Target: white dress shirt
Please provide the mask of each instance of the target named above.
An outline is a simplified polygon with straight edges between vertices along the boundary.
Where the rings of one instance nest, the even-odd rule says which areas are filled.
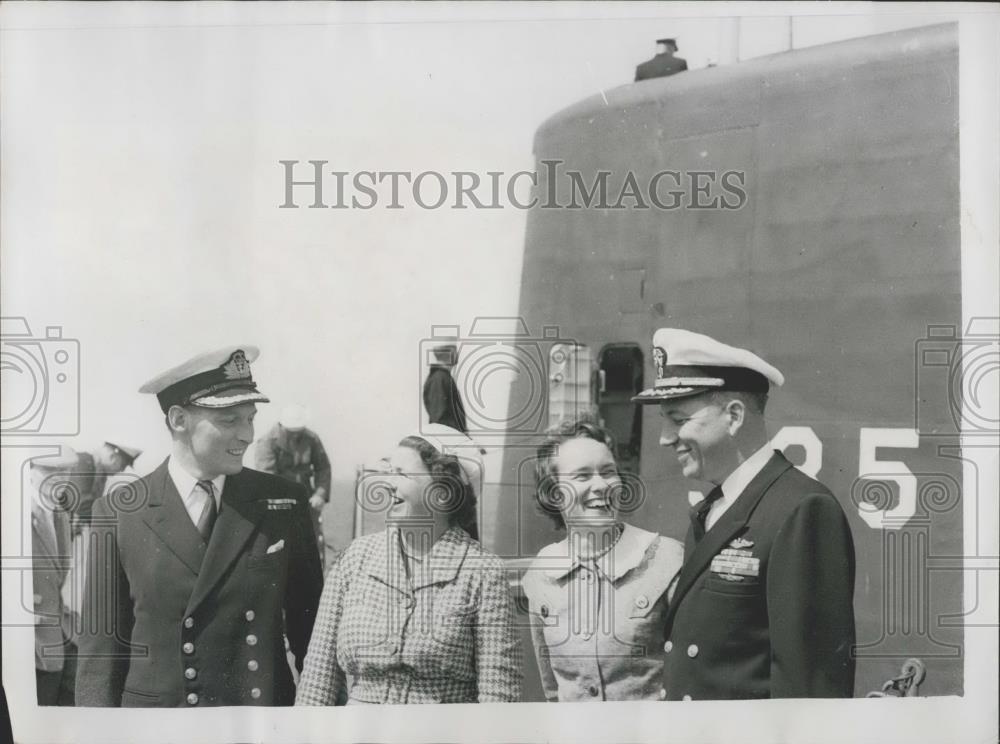
[[[721,484],[723,496],[712,504],[708,513],[705,524],[707,532],[732,505],[753,479],[759,474],[771,457],[774,451],[769,442],[755,452],[735,469]]]
[[[186,510],[196,527],[205,508],[207,495],[203,489],[197,486],[199,479],[185,470],[174,458],[170,457],[167,465],[169,474],[178,493],[181,497]],[[214,487],[214,496],[217,509],[219,508],[226,475],[222,474],[211,481]]]

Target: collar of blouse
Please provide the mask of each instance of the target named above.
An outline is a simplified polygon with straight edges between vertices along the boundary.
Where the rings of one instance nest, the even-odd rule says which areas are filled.
[[[550,580],[559,581],[575,571],[582,565],[593,566],[613,583],[617,582],[633,569],[639,566],[651,544],[659,538],[657,534],[623,523],[623,529],[620,537],[611,549],[596,558],[585,557],[578,554],[571,556],[568,538],[553,546],[552,552],[562,557],[544,570]]]
[[[429,552],[420,558],[410,556],[412,575],[408,579],[404,556],[401,552],[398,528],[389,528],[384,531],[385,540],[379,540],[376,549],[365,562],[365,569],[369,576],[402,592],[408,593],[433,584],[455,581],[466,559],[472,541],[461,528],[453,527],[447,530],[434,544]]]

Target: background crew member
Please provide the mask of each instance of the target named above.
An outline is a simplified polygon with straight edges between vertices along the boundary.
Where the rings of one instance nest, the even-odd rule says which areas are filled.
[[[70,514],[72,529],[72,557],[69,563],[69,573],[65,580],[63,596],[72,613],[78,616],[82,613],[82,599],[84,595],[87,565],[89,537],[86,533],[89,528],[94,501],[121,483],[129,483],[137,477],[134,473],[126,473],[143,451],[127,444],[121,444],[122,439],[104,440],[100,447],[91,453],[77,453],[77,462],[73,469],[74,474],[73,481],[78,490],[78,497]]]
[[[325,540],[322,529],[322,509],[330,501],[331,481],[331,465],[319,436],[305,426],[306,410],[300,405],[289,405],[284,408],[278,422],[258,442],[255,448],[255,462],[258,470],[275,474],[305,487],[309,495],[310,513],[320,554],[321,563],[325,564]]]
[[[451,373],[458,359],[458,350],[456,344],[444,344],[433,349],[435,361],[431,366],[423,388],[423,401],[429,417],[429,424],[440,424],[468,434],[465,410],[460,393]]]
[[[656,383],[633,400],[659,404],[663,420],[661,444],[674,450],[685,476],[712,485],[707,497],[694,507],[685,543],[685,560],[672,594],[666,620],[665,684],[668,700],[803,697],[849,697],[853,694],[855,629],[853,607],[855,556],[850,528],[841,506],[825,486],[796,469],[782,454],[770,448],[763,413],[770,385],[783,385],[782,373],[754,354],[684,330],[660,328],[653,337]]]
[[[71,542],[70,511],[80,492],[74,475],[78,454],[64,445],[58,455],[33,458],[30,462],[32,547],[32,570],[34,612],[36,685],[38,705],[73,705],[77,650],[74,641],[75,618],[63,595],[66,588],[72,554]]]
[[[79,534],[84,526],[89,524],[91,511],[95,500],[103,495],[110,476],[117,475],[133,465],[134,461],[141,455],[142,450],[126,444],[122,444],[123,439],[113,441],[104,441],[98,449],[91,453],[79,453],[76,471],[80,475],[81,500],[73,515],[74,534]]]
[[[102,551],[90,562],[77,685],[77,705],[186,707],[210,705],[286,705],[294,702],[294,683],[285,651],[284,634],[300,668],[308,644],[321,589],[322,576],[304,488],[280,478],[243,468],[242,458],[253,440],[253,421],[257,402],[267,402],[252,379],[250,365],[259,353],[253,346],[227,348],[198,356],[148,382],[139,392],[156,394],[172,438],[172,454],[159,468],[129,488],[120,488],[95,502],[91,531]]]
[[[650,79],[668,76],[688,70],[686,59],[674,56],[678,49],[676,40],[671,38],[657,39],[657,54],[649,60],[638,65],[635,74],[635,81]]]

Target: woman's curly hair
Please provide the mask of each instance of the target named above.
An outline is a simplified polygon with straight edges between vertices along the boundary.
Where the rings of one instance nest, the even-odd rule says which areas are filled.
[[[399,442],[399,446],[407,447],[417,452],[432,478],[432,483],[424,495],[428,508],[434,511],[446,513],[449,526],[457,526],[461,528],[474,539],[479,540],[476,495],[456,456],[442,453],[423,438],[416,436],[407,436]]]

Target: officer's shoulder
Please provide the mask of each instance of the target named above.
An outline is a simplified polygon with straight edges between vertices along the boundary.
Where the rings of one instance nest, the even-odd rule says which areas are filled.
[[[789,514],[804,509],[833,509],[842,510],[838,500],[827,486],[793,466],[784,475],[781,482],[781,491],[786,497],[779,500]]]
[[[805,473],[798,468],[794,466],[784,472],[781,485],[784,488],[792,489],[803,495],[814,495],[818,497],[824,497],[835,498],[828,487],[818,480]]]
[[[105,485],[105,493],[97,495],[93,508],[94,514],[100,516],[106,516],[113,513],[118,517],[126,517],[140,511],[149,504],[156,470],[143,476],[119,474],[113,475]]]

